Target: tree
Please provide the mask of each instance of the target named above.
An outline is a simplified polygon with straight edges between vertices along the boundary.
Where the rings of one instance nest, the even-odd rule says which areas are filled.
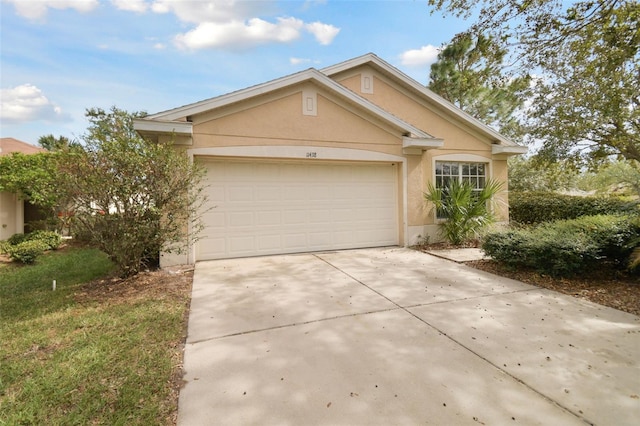
[[[192,241],[187,240],[201,229],[199,209],[204,201],[201,182],[203,175],[202,169],[192,163],[184,152],[180,152],[171,144],[154,143],[139,136],[133,128],[133,118],[143,116],[143,113],[130,113],[112,106],[110,111],[99,109],[88,109],[86,115],[90,122],[83,149],[65,149],[59,165],[64,178],[60,184],[73,202],[75,217],[75,229],[108,255],[114,261],[123,277],[133,275],[156,261],[160,251],[184,251]]]
[[[540,191],[545,192],[552,192],[564,190],[571,190],[575,188],[580,175],[579,171],[574,164],[566,160],[550,163],[540,161],[536,158],[524,158],[517,156],[508,159],[509,172],[508,179],[509,191],[514,192]]]
[[[492,39],[481,34],[475,37],[470,34],[457,34],[453,39],[438,55],[438,61],[431,66],[429,89],[443,97],[474,117],[486,123],[497,127],[506,134],[517,135],[520,126],[514,112],[523,105],[529,86],[529,76],[516,77],[506,72],[504,62],[507,50]]]
[[[584,173],[578,181],[578,187],[585,190],[594,190],[600,193],[614,193],[622,195],[631,195],[640,196],[640,166],[637,162],[620,160],[611,162],[600,166],[595,172]]]
[[[570,157],[597,162],[613,154],[630,160],[640,160],[640,96],[637,89],[640,85],[640,3],[633,0],[587,0],[575,1],[567,7],[559,0],[528,1],[515,3],[509,0],[429,0],[429,4],[459,16],[469,17],[480,6],[477,21],[469,30],[470,34],[486,33],[509,49],[513,61],[518,63],[522,73],[534,72],[539,75],[534,88],[536,93],[529,114],[532,139],[542,140],[544,144],[539,154],[551,160]]]
[[[42,136],[38,139],[38,143],[40,146],[48,151],[57,151],[69,146],[72,142],[67,138],[63,136],[59,136],[58,138],[51,134]]]
[[[55,213],[60,204],[62,197],[58,183],[60,179],[58,172],[56,155],[48,153],[25,154],[19,153],[14,153],[10,155],[0,157],[0,191],[15,193],[22,198],[53,213]]]

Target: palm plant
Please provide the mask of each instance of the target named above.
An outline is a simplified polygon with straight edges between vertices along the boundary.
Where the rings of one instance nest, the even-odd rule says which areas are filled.
[[[442,237],[454,245],[459,245],[468,240],[479,236],[480,231],[495,220],[491,207],[489,203],[495,194],[501,190],[502,186],[501,182],[489,180],[482,189],[476,190],[469,182],[452,179],[444,188],[438,188],[429,182],[427,193],[423,194],[427,202],[431,202],[438,213],[438,217],[447,218],[439,224]]]

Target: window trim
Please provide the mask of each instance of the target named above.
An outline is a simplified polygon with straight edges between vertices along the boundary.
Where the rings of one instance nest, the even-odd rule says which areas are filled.
[[[439,162],[473,163],[481,163],[485,164],[485,185],[488,180],[492,179],[493,171],[492,165],[493,165],[492,159],[474,154],[447,154],[443,155],[432,157],[431,182],[435,186],[437,181],[436,174],[436,163]],[[440,223],[446,221],[447,218],[439,217],[435,208],[433,211],[434,223]]]

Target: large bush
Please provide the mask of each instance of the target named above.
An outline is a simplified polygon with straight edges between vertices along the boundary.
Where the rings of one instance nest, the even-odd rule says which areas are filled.
[[[495,260],[516,267],[522,266],[534,268],[542,272],[557,276],[569,276],[577,273],[592,270],[605,261],[620,266],[627,266],[631,255],[640,235],[640,218],[628,216],[600,215],[542,224],[530,229],[512,229],[487,235],[483,242],[483,250]]]
[[[634,213],[639,211],[638,201],[628,201],[614,197],[585,197],[565,195],[548,192],[523,192],[521,193],[510,193],[509,198],[510,220],[522,224],[536,224],[558,220],[573,219],[584,216]]]
[[[190,243],[189,239],[201,229],[199,208],[204,200],[202,178],[204,174],[202,168],[190,161],[187,155],[170,144],[158,143],[140,137],[133,128],[133,119],[144,114],[130,113],[114,107],[109,111],[95,109],[87,110],[90,125],[82,148],[70,148],[59,153],[61,177],[59,184],[74,213],[74,231],[85,237],[114,261],[121,276],[130,276],[149,266],[155,266],[161,250],[167,252],[185,250]]]

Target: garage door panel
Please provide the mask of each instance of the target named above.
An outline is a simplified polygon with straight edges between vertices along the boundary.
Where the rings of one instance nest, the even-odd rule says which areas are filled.
[[[289,225],[302,224],[306,223],[307,217],[307,210],[287,210],[283,212],[283,225]]]
[[[256,201],[267,202],[272,202],[281,201],[281,188],[278,186],[261,186],[256,186],[255,193],[256,197]]]
[[[344,163],[338,164],[279,162],[256,163],[240,161],[217,161],[202,161],[208,172],[207,176],[209,207],[214,207],[203,215],[205,229],[195,251],[197,260],[345,248],[365,247],[398,244],[397,199],[397,167],[388,164]]]
[[[266,235],[257,237],[258,250],[280,250],[282,247],[282,237],[279,235]]]
[[[279,226],[282,224],[281,215],[281,211],[264,211],[262,212],[255,212],[256,220],[255,224],[258,226]]]
[[[306,234],[302,233],[296,234],[287,234],[283,236],[283,246],[289,248],[293,250],[301,250],[307,247],[307,238]]]
[[[254,225],[253,214],[252,212],[234,212],[229,214],[229,227],[251,227]]]
[[[234,186],[228,188],[228,193],[227,197],[225,201],[236,202],[252,202],[254,199],[254,188],[251,186]]]

